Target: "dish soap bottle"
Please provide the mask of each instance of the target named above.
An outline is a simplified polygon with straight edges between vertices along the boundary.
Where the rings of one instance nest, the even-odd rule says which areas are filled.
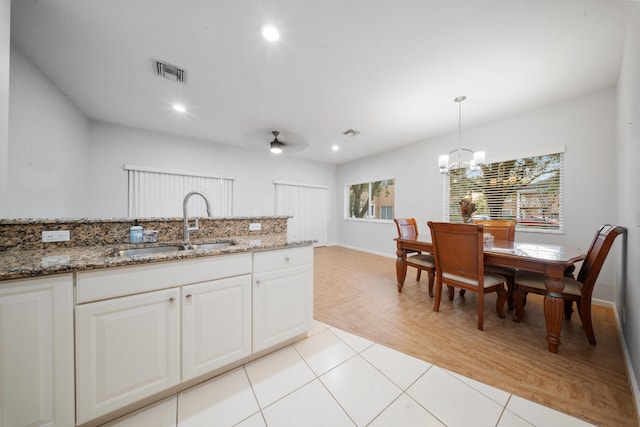
[[[143,241],[143,227],[139,225],[137,218],[134,222],[134,224],[130,229],[130,243],[142,243]]]

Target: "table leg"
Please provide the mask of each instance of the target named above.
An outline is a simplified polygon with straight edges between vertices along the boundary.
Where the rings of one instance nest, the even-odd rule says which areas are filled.
[[[402,249],[398,242],[397,253],[396,251],[397,257],[396,263],[397,283],[397,287],[399,294],[402,290],[406,276],[407,269],[406,258],[406,250]]]
[[[544,298],[544,309],[547,334],[548,350],[553,353],[557,353],[559,345],[561,344],[560,335],[564,310],[564,300],[562,296],[564,285],[562,278],[558,278],[550,277],[548,271],[545,280],[545,285],[548,291]]]

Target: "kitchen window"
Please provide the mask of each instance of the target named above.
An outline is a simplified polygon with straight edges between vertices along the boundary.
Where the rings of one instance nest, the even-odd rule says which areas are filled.
[[[352,184],[345,187],[346,210],[344,218],[358,220],[389,221],[393,219],[393,215],[395,202],[395,179],[387,179],[383,180]]]
[[[564,170],[564,150],[551,153],[496,162],[484,165],[474,171],[465,169],[452,170],[445,183],[445,219],[454,222],[461,222],[460,200],[465,199],[470,200],[477,206],[472,218],[497,219],[516,219],[518,231],[563,232],[563,192]]]

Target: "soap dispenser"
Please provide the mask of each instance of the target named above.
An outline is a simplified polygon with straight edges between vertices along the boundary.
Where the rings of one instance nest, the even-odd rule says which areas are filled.
[[[130,229],[130,243],[142,243],[143,241],[143,227],[139,225],[137,218],[134,222],[134,224]]]

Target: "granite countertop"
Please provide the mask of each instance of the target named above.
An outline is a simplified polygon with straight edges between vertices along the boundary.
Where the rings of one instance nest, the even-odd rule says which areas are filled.
[[[228,237],[217,241],[233,241],[235,245],[212,249],[184,250],[129,257],[112,256],[116,252],[124,249],[172,245],[181,246],[182,242],[150,244],[119,244],[92,246],[81,246],[66,248],[57,247],[49,249],[19,250],[5,251],[0,252],[0,280],[6,280],[44,276],[53,274],[141,264],[182,259],[210,256],[215,256],[312,245],[315,241],[311,240],[290,240],[285,232],[277,234],[258,234]],[[189,243],[197,244],[211,243],[194,240]]]

